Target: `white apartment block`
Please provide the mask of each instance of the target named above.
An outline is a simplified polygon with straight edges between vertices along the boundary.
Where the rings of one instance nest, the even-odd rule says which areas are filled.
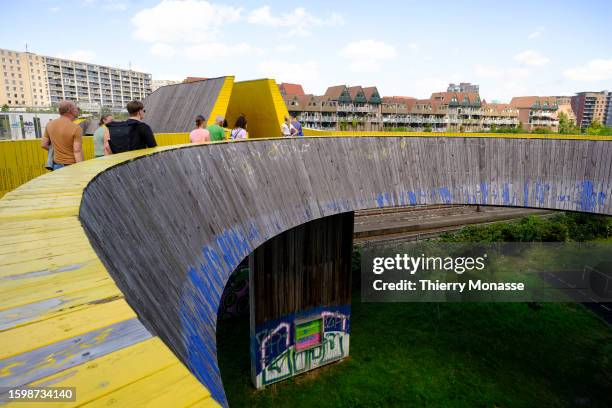
[[[2,63],[0,71],[0,82],[2,86],[0,93],[0,106],[5,105],[12,107],[46,107],[55,105],[62,100],[73,100],[84,109],[97,109],[101,107],[122,108],[131,100],[141,100],[151,93],[151,74],[52,57],[42,56],[30,53],[0,49],[0,59]]]

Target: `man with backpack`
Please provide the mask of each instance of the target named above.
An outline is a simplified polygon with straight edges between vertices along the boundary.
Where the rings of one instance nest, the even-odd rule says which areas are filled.
[[[112,153],[118,153],[147,148],[156,147],[157,145],[153,132],[149,125],[143,122],[145,111],[143,104],[139,101],[132,101],[127,104],[127,110],[130,116],[128,120],[121,122],[110,122],[107,126],[109,133],[109,138],[106,142],[109,148]]]

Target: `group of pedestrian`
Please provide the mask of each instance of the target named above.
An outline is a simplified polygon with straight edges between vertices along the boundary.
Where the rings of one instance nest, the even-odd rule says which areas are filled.
[[[143,122],[146,111],[141,101],[132,101],[127,104],[129,119],[125,121],[114,121],[113,115],[105,114],[100,118],[99,127],[93,134],[94,156],[97,157],[158,146],[151,127]],[[82,128],[74,122],[78,118],[80,111],[75,102],[66,100],[59,103],[58,109],[60,117],[49,122],[45,130],[41,143],[41,147],[48,151],[48,159],[46,167],[51,170],[56,170],[83,160],[82,140],[83,132]],[[190,132],[189,139],[191,143],[204,143],[224,140],[227,121],[222,115],[216,116],[214,124],[206,126],[206,119],[202,114],[195,117],[195,129]],[[248,138],[247,123],[245,116],[241,114],[236,120],[234,126],[229,132],[229,140],[242,140]],[[281,128],[282,136],[303,136],[303,129],[301,124],[294,115],[291,120],[286,116]]]
[[[202,115],[197,115],[195,121],[195,129],[190,132],[189,139],[191,143],[204,143],[212,141],[220,141],[225,139],[225,128],[227,128],[227,122],[223,116],[217,116],[213,125],[206,126],[206,118]],[[246,119],[244,115],[240,115],[237,119],[233,127],[229,132],[229,140],[239,140],[248,138],[248,133],[246,129],[247,123]]]
[[[103,115],[100,120],[99,127],[94,134],[94,156],[96,157],[157,146],[153,132],[149,125],[143,122],[145,113],[144,105],[139,101],[132,101],[127,104],[129,118],[125,121],[114,121],[112,115]],[[51,121],[47,125],[41,141],[41,147],[48,151],[48,162],[46,167],[53,171],[74,164],[83,160],[82,140],[83,132],[82,128],[74,122],[81,112],[73,101],[61,101],[58,106],[60,117]]]
[[[303,131],[302,125],[298,120],[296,116],[292,116],[290,121],[289,117],[285,116],[284,122],[281,126],[281,132],[284,137],[297,136],[304,136]]]

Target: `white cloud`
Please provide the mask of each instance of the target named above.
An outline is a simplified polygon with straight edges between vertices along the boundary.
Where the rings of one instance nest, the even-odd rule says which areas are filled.
[[[75,50],[66,54],[61,53],[54,55],[58,58],[73,60],[84,62],[90,62],[94,60],[96,55],[93,51],[89,50]]]
[[[364,73],[374,73],[380,71],[381,67],[381,61],[386,60],[394,59],[397,55],[396,49],[392,46],[381,41],[373,40],[369,39],[352,42],[348,44],[340,51],[340,55],[350,60],[349,67],[353,72]]]
[[[287,34],[290,36],[307,36],[311,34],[310,30],[314,27],[321,27],[325,26],[332,27],[339,26],[344,24],[344,19],[338,13],[332,13],[325,17],[318,17],[311,14],[304,7],[299,7],[290,12],[277,15],[272,14],[270,6],[265,5],[250,12],[247,18],[247,22],[251,24],[279,28],[288,28]]]
[[[538,27],[537,29],[529,34],[527,38],[531,40],[531,39],[535,39],[540,37],[543,33],[544,29],[544,27]]]
[[[414,43],[410,43],[406,45],[408,46],[407,47],[412,50],[416,51],[420,49],[419,48],[418,44]]]
[[[185,46],[180,46],[163,43],[155,43],[149,49],[151,54],[158,57],[167,58],[172,58],[178,56],[192,60],[201,61],[206,61],[238,55],[243,57],[264,54],[260,48],[253,47],[246,43],[229,44],[213,42],[202,44],[193,44]]]
[[[572,80],[588,82],[594,82],[608,80],[612,80],[612,58],[610,59],[594,59],[583,65],[567,69],[563,72],[564,76]]]
[[[59,11],[60,9],[60,7],[54,6],[55,7],[50,7],[49,10],[50,11],[54,13]]]
[[[532,66],[536,67],[546,65],[549,61],[549,59],[538,52],[533,50],[526,50],[519,53],[514,56],[515,60],[523,64],[528,66]]]
[[[314,61],[306,61],[297,63],[293,63],[281,60],[261,61],[257,66],[259,72],[266,77],[275,79],[278,83],[285,82],[299,83],[305,85],[308,89],[312,89],[313,83],[319,79],[319,65]]]
[[[175,0],[164,0],[156,6],[139,11],[131,20],[135,30],[133,34],[135,38],[146,42],[171,44],[176,43],[207,43],[215,40],[220,30],[228,24],[239,20],[242,8],[213,4],[206,1],[192,0],[181,1]]]

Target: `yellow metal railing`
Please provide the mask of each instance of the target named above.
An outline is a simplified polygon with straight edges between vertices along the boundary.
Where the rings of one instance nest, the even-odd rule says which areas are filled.
[[[48,172],[44,166],[47,159],[47,152],[40,147],[40,139],[33,139],[29,140],[20,140],[0,141],[0,197],[24,183],[30,180]],[[158,145],[164,146],[189,143],[189,133],[175,133],[171,134],[155,134]],[[93,159],[93,138],[89,136],[83,137],[83,146],[84,156],[86,160]]]

